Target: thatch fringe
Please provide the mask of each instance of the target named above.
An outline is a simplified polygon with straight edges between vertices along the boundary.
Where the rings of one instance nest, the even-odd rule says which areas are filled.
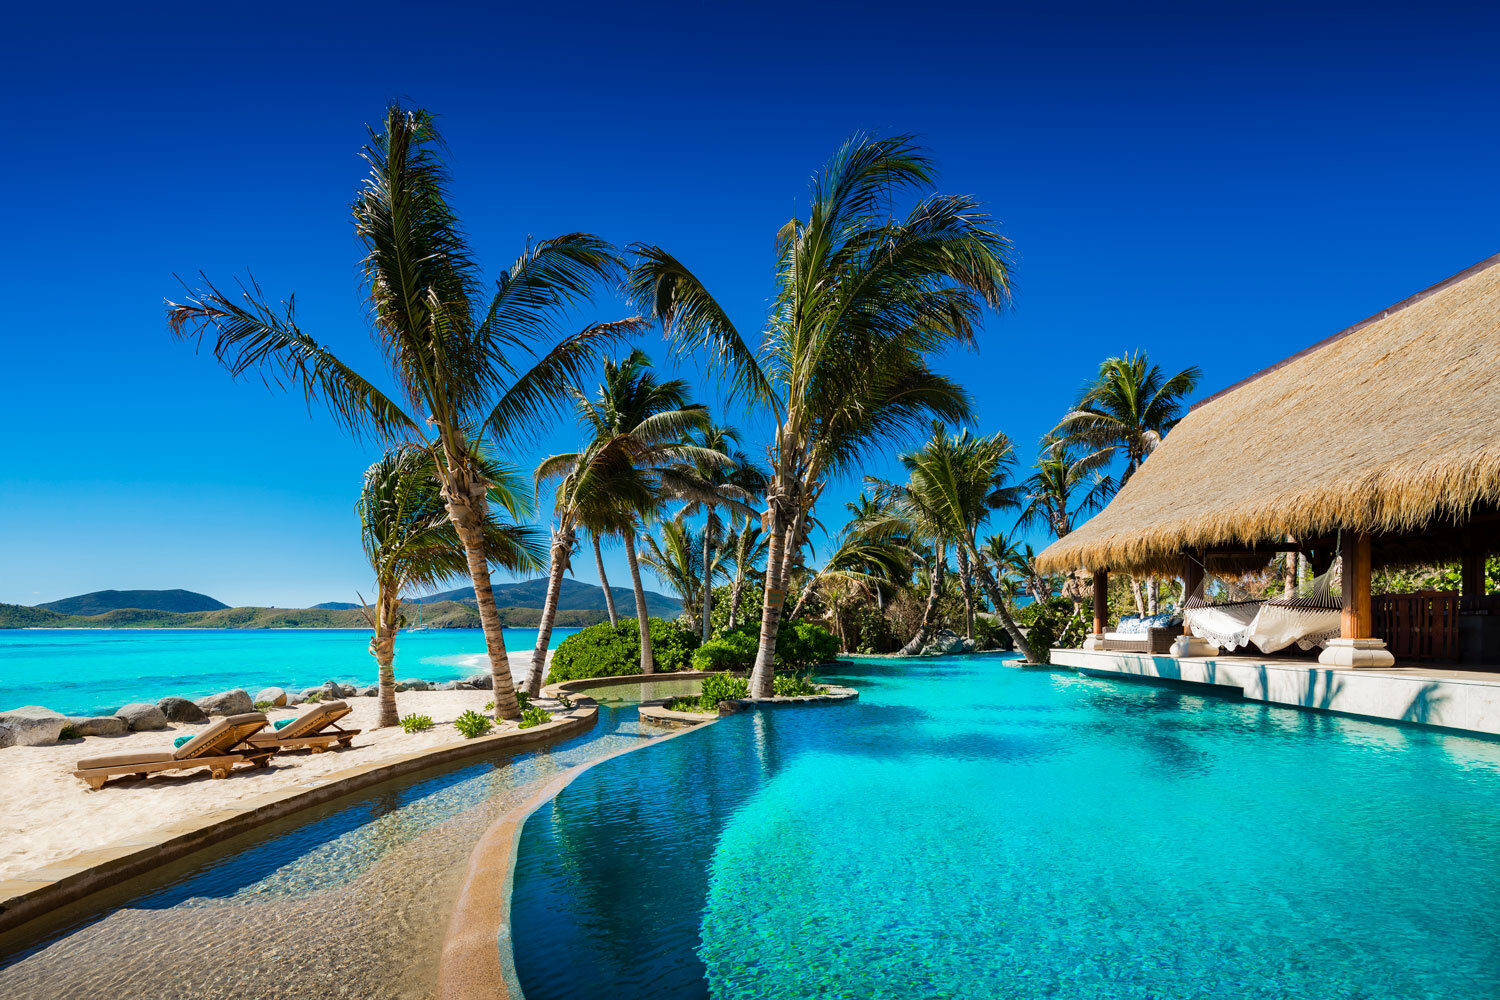
[[[1192,410],[1102,512],[1037,557],[1042,572],[1064,572],[1081,566],[1132,571],[1176,571],[1182,551],[1272,542],[1289,533],[1298,537],[1326,536],[1342,529],[1386,533],[1412,533],[1436,522],[1463,522],[1477,506],[1500,505],[1500,266],[1500,255],[1448,285],[1425,294]]]

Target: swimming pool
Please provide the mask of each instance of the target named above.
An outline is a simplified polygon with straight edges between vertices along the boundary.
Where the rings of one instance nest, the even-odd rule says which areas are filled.
[[[578,997],[1062,997],[1117,1000],[1176,998],[1494,998],[1500,984],[1500,743],[1059,672],[1024,671],[976,657],[838,665],[828,679],[860,689],[857,703],[749,713],[594,766],[527,821],[520,838],[510,921],[517,974],[529,1000]]]

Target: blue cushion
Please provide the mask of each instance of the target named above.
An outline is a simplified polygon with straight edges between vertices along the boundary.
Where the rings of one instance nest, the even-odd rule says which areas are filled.
[[[179,748],[194,738],[194,735],[183,735],[174,739],[174,748]]]
[[[1144,632],[1146,628],[1145,620],[1138,616],[1131,615],[1121,617],[1115,630],[1117,633],[1126,634],[1134,634]]]
[[[285,727],[295,721],[295,718],[289,718],[287,719],[279,720],[273,723],[275,729],[279,730]]]

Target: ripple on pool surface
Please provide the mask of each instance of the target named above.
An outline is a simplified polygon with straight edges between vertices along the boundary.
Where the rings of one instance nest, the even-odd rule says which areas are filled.
[[[745,715],[593,768],[527,823],[520,844],[512,918],[517,969],[528,997],[744,996],[1189,998],[1493,998],[1500,991],[1500,744],[1058,673],[1021,672],[979,659],[931,663],[843,665],[834,680],[861,689],[857,704]]]

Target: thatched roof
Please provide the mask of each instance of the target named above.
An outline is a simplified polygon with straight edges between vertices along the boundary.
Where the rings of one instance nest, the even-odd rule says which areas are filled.
[[[1494,508],[1500,497],[1500,257],[1496,255],[1195,405],[1103,511],[1037,556],[1038,570],[1059,573],[1078,567],[1145,571],[1180,566],[1180,552],[1278,541],[1287,532],[1299,538],[1325,537],[1343,529],[1392,534],[1463,520],[1478,507]]]

